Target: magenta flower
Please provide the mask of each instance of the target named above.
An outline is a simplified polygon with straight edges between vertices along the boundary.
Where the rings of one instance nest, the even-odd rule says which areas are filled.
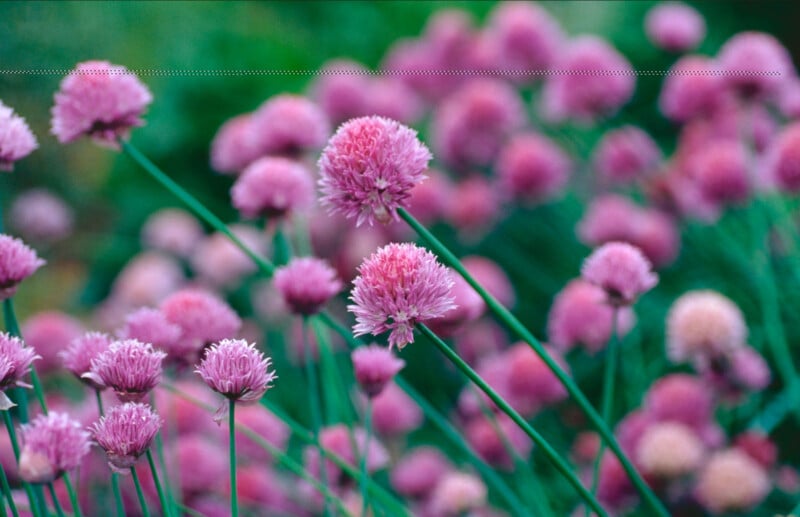
[[[9,217],[10,225],[25,238],[38,242],[53,242],[69,236],[73,229],[74,217],[72,209],[59,197],[45,189],[35,188],[18,195],[11,206]]]
[[[685,122],[692,118],[709,114],[718,106],[723,96],[722,81],[718,66],[710,59],[702,56],[687,56],[676,62],[670,69],[664,80],[659,100],[659,106],[664,115],[673,121]]]
[[[21,425],[21,453],[19,459],[19,473],[22,479],[30,483],[50,483],[68,471],[76,469],[90,449],[90,434],[82,428],[81,424],[63,413],[51,412],[47,415],[39,415],[29,423]]]
[[[27,278],[44,265],[45,261],[39,258],[34,250],[27,246],[20,240],[4,234],[0,234],[0,301],[12,297],[15,293],[20,282]]]
[[[166,357],[166,353],[154,349],[151,344],[146,344],[134,339],[128,339],[112,343],[107,350],[101,353],[91,362],[92,366],[90,372],[82,375],[98,385],[112,388],[120,400],[124,402],[137,402],[143,399],[159,382],[162,374],[162,361]]]
[[[429,251],[410,243],[391,243],[379,249],[361,264],[358,269],[359,275],[354,281],[351,299],[354,303],[347,308],[355,314],[357,322],[353,329],[357,337],[371,332],[374,336],[391,329],[389,341],[390,347],[397,346],[401,349],[413,340],[413,326],[442,316],[448,311],[455,308],[454,299],[451,292],[454,282],[449,271],[437,261],[436,257]]]
[[[412,187],[424,179],[424,173],[432,156],[427,148],[418,139],[415,131],[392,120],[381,117],[373,116],[354,119],[342,125],[333,136],[323,151],[318,163],[321,175],[320,186],[323,194],[322,202],[328,206],[331,212],[339,212],[350,218],[356,218],[357,227],[366,222],[371,225],[377,222],[386,223],[397,218],[397,208],[406,206]]]
[[[253,218],[262,216],[269,217],[283,217],[289,213],[309,206],[313,200],[314,188],[311,173],[299,162],[285,158],[273,157],[265,157],[257,160],[246,168],[231,189],[232,204],[244,217]]]
[[[506,2],[498,4],[492,12],[486,29],[488,37],[498,49],[501,69],[523,71],[542,72],[550,67],[554,61],[564,36],[558,22],[549,15],[546,10],[533,3],[527,2]],[[530,82],[542,76],[540,75],[525,77],[525,82]]]
[[[658,283],[658,276],[651,271],[651,264],[639,249],[627,243],[611,242],[604,245],[597,249],[584,261],[581,272],[583,279],[601,288],[606,292],[608,303],[617,306],[631,305],[637,297],[651,289]]]
[[[790,54],[779,41],[769,34],[757,32],[742,32],[731,37],[721,48],[717,57],[721,70],[726,71],[725,80],[726,84],[739,94],[748,97],[771,97],[776,95],[779,91],[795,74]]]
[[[13,109],[5,105],[0,100],[0,171],[12,171],[15,162],[25,157],[38,147],[38,144],[35,137],[24,119],[14,113]]]
[[[714,453],[700,472],[695,491],[695,495],[702,506],[711,512],[719,514],[731,511],[747,513],[764,500],[772,489],[772,485],[768,474],[760,464],[745,453],[736,448],[732,448]]]
[[[311,88],[315,99],[329,118],[333,124],[339,124],[353,118],[368,115],[368,103],[371,84],[367,69],[359,63],[340,59],[325,63]]]
[[[27,345],[35,349],[42,359],[37,365],[37,371],[41,374],[50,373],[62,367],[62,363],[58,355],[72,340],[81,336],[86,330],[78,320],[64,313],[57,311],[45,311],[33,315],[22,323],[22,334],[25,338]]]
[[[143,125],[142,115],[145,109],[152,101],[152,95],[145,85],[131,72],[123,66],[113,65],[105,61],[88,61],[78,64],[74,70],[62,80],[59,91],[55,96],[55,104],[51,111],[52,115],[52,132],[61,143],[69,143],[85,135],[89,136],[99,144],[115,147],[117,138],[126,138],[131,128]]]
[[[364,392],[371,398],[380,394],[386,386],[405,365],[405,361],[395,357],[391,350],[378,345],[372,345],[356,348],[351,354],[355,378]]]
[[[4,390],[14,386],[31,387],[21,380],[29,373],[33,361],[41,358],[32,347],[26,347],[24,342],[20,338],[12,336],[7,333],[0,333],[0,391],[0,410],[7,410],[15,405],[5,394]]]
[[[237,174],[261,155],[254,129],[252,114],[244,114],[232,118],[225,122],[218,130],[211,143],[210,160],[211,166],[215,171],[225,174]]]
[[[399,493],[407,497],[421,499],[430,494],[440,480],[446,473],[454,468],[448,459],[438,448],[430,446],[419,446],[398,460],[391,472],[390,478],[392,487]]]
[[[129,314],[125,319],[124,326],[116,333],[120,339],[133,339],[150,344],[164,351],[169,355],[182,336],[181,327],[168,321],[164,313],[157,309],[143,307]]]
[[[286,303],[295,314],[308,315],[318,312],[324,304],[341,290],[343,284],[338,278],[335,270],[324,260],[312,257],[293,258],[288,264],[277,269],[274,276],[274,284]]]
[[[195,371],[200,375],[209,387],[233,401],[256,401],[270,388],[272,383],[277,377],[274,371],[268,371],[272,361],[255,348],[255,344],[248,344],[245,340],[231,339],[225,339],[207,349],[204,357]]]
[[[330,124],[324,112],[313,101],[301,96],[284,94],[273,97],[264,103],[252,116],[252,129],[255,135],[257,148],[264,154],[293,156],[307,150],[318,150],[323,146],[330,133]]]
[[[638,127],[628,125],[606,133],[595,150],[593,158],[594,166],[601,177],[610,182],[629,182],[637,179],[654,170],[662,158],[661,152],[657,145],[647,133]]]
[[[740,203],[747,199],[751,190],[751,182],[748,172],[748,159],[743,145],[735,141],[718,141],[710,143],[691,157],[690,170],[702,195],[712,203]]]
[[[83,376],[91,371],[92,363],[100,354],[108,350],[113,340],[110,336],[99,332],[89,332],[82,336],[71,341],[67,348],[58,354],[62,360],[65,368],[71,372],[82,381],[95,389],[102,389],[106,386],[102,384],[98,384],[90,378]]]
[[[670,1],[658,4],[648,12],[645,21],[645,28],[648,38],[657,46],[663,49],[674,52],[683,52],[696,47],[705,36],[706,28],[704,19],[695,9],[681,2],[675,2]]]
[[[495,167],[502,190],[510,197],[529,202],[540,202],[545,201],[559,193],[565,186],[572,168],[572,163],[564,151],[544,136],[532,132],[515,135],[500,151]]]
[[[781,191],[788,193],[795,193],[800,192],[800,123],[795,122],[786,126],[779,135],[771,144],[767,154],[765,170],[770,182]]]
[[[107,453],[109,466],[116,472],[127,472],[149,448],[153,440],[163,424],[163,420],[157,415],[149,405],[131,402],[113,407],[90,428],[94,441]]]
[[[419,428],[424,423],[424,415],[421,408],[414,400],[394,382],[388,382],[383,391],[372,399],[372,424],[376,433],[380,435],[389,437],[405,435]]]
[[[144,246],[168,252],[180,257],[189,257],[204,234],[204,230],[196,218],[186,211],[175,208],[164,208],[152,213],[147,219],[142,229],[141,238]]]

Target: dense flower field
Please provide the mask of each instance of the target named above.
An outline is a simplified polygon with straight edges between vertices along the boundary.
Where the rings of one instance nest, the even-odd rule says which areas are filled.
[[[80,206],[70,206],[44,186],[5,195],[0,240],[0,294],[5,332],[0,333],[0,461],[1,515],[381,516],[786,515],[800,513],[797,433],[800,428],[800,379],[795,365],[800,278],[797,203],[800,179],[800,81],[788,50],[772,35],[753,31],[734,34],[710,56],[696,53],[710,22],[689,5],[671,1],[654,6],[640,22],[650,44],[671,58],[669,70],[641,70],[601,35],[568,35],[548,9],[531,2],[504,2],[480,22],[453,8],[435,12],[418,36],[393,43],[376,71],[348,58],[335,59],[310,75],[303,91],[251,98],[253,111],[233,114],[207,141],[209,164],[229,190],[217,194],[236,217],[220,216],[151,159],[136,135],[148,133],[147,110],[160,102],[145,73],[103,60],[81,61],[64,74],[52,98],[50,135],[34,134],[23,110],[0,101],[0,171],[26,175],[30,154],[88,140],[135,168],[150,188],[173,195],[174,205],[153,211],[139,230],[141,249],[130,253],[98,302],[76,315],[55,304],[18,321],[14,305],[47,267],[58,244],[82,235]],[[671,136],[655,138],[630,106],[643,76],[661,82],[652,104]]]

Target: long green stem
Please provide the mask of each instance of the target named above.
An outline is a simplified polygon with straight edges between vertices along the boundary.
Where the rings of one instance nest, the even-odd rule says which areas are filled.
[[[119,478],[117,472],[111,472],[111,479],[112,489],[115,505],[115,509],[117,517],[125,517],[125,512],[119,482]],[[101,392],[100,390],[95,390],[95,396],[99,414],[100,417],[104,416],[104,409]]]
[[[238,490],[236,478],[236,463],[235,430],[235,401],[231,400],[229,402],[229,446],[230,468],[231,513],[232,517],[238,517],[239,513],[238,506]]]
[[[398,211],[401,218],[413,228],[449,266],[455,270],[475,289],[498,319],[516,334],[532,348],[559,380],[574,400],[587,416],[602,438],[617,457],[637,490],[656,515],[663,517],[669,517],[669,513],[646,483],[622,450],[610,429],[577,385],[554,360],[526,327],[476,281],[468,272],[457,257],[409,213],[401,207]]]
[[[566,462],[551,445],[501,397],[462,359],[443,341],[424,324],[417,324],[418,329],[466,376],[492,400],[496,406],[514,421],[533,441],[537,447],[541,450],[584,500],[598,515],[604,516],[608,515],[596,499],[583,485]]]
[[[47,483],[48,490],[50,494],[55,509],[58,517],[66,517],[57,496],[54,486],[52,482],[49,483]]]
[[[16,507],[8,480],[6,475],[5,470],[1,464],[0,466],[0,483],[2,484],[2,488],[10,509],[12,513],[13,517],[18,517],[18,511]],[[0,503],[0,508],[2,508],[2,514],[4,517],[7,515],[5,509],[5,505]]]
[[[146,500],[144,496],[138,475],[136,471],[135,467],[131,467],[130,470],[132,476],[136,491],[137,495],[142,511],[143,517],[150,517],[150,514]]]
[[[364,417],[365,440],[360,460],[360,467],[361,477],[360,490],[362,501],[361,515],[366,516],[369,505],[369,501],[366,481],[368,477],[367,463],[372,423],[371,424],[372,402],[371,397],[368,397]]]
[[[320,460],[320,479],[325,486],[328,486],[327,473],[323,460],[323,449],[318,439],[320,430],[322,426],[322,422],[317,375],[312,355],[308,331],[308,320],[304,317],[301,323],[302,327],[301,331],[303,344],[304,358],[308,388],[310,407],[312,426],[312,430],[319,454]],[[328,502],[326,497],[323,504],[324,515],[328,515]]]
[[[10,439],[15,459],[19,464],[20,451],[19,444],[9,411],[2,411],[5,425]],[[30,483],[23,482],[23,487],[28,498],[31,510],[35,517],[40,516],[42,511],[38,504],[35,492]]]
[[[148,448],[146,455],[153,478],[154,483],[156,488],[163,513],[167,517],[171,516],[171,509],[165,493],[162,486],[151,451]]]

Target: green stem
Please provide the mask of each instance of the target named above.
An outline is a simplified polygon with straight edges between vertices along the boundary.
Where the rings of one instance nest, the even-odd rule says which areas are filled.
[[[460,370],[493,401],[496,406],[508,416],[531,438],[535,444],[547,457],[587,504],[600,516],[609,516],[595,498],[583,485],[573,472],[571,468],[540,434],[524,419],[501,397],[464,361],[443,341],[424,324],[418,323],[417,328]]]
[[[371,397],[367,397],[367,401],[364,419],[365,437],[365,441],[361,455],[360,462],[361,481],[360,486],[360,490],[362,501],[361,516],[367,516],[367,511],[369,504],[367,486],[366,480],[368,479],[367,462],[369,447],[369,443],[371,436],[371,429],[372,425],[371,421],[372,405],[372,401]]]
[[[44,493],[41,485],[37,484],[38,485],[33,486],[33,491],[35,495],[37,502],[38,506],[41,510],[41,514],[45,517],[49,517],[49,510],[44,497]]]
[[[55,509],[58,517],[66,517],[57,496],[54,486],[52,482],[49,483],[47,483],[48,490],[50,494]]]
[[[112,491],[114,496],[115,508],[117,517],[125,517],[125,511],[120,488],[118,474],[112,471],[111,476]],[[96,401],[100,417],[104,416],[104,410],[102,398],[100,390],[95,390]]]
[[[310,403],[310,407],[313,437],[316,443],[320,459],[320,478],[324,486],[328,486],[327,473],[323,459],[323,449],[319,441],[319,432],[322,426],[322,422],[317,375],[312,355],[308,332],[308,319],[303,317],[301,324],[304,358]],[[323,504],[324,515],[328,515],[328,502],[326,497]]]
[[[143,493],[138,475],[134,466],[133,465],[130,469],[137,495],[142,511],[143,517],[150,517],[150,513]]]
[[[558,379],[578,405],[587,416],[602,438],[617,457],[637,490],[656,515],[663,517],[669,517],[669,513],[646,483],[622,450],[606,423],[593,407],[578,386],[554,360],[526,327],[476,281],[467,271],[456,256],[410,214],[401,207],[397,212],[433,249],[446,263],[460,274],[468,284],[472,286],[484,300],[490,310],[510,329],[531,347]]]
[[[154,483],[156,488],[163,513],[167,517],[171,516],[171,509],[165,493],[162,486],[151,451],[148,448],[146,455],[153,478]]]
[[[232,517],[238,517],[239,513],[238,506],[238,491],[236,479],[236,459],[235,436],[235,401],[231,400],[229,402],[229,445],[230,467],[231,507],[231,513]]]
[[[19,464],[20,451],[19,444],[9,411],[2,411],[5,425],[10,439],[15,459]],[[39,506],[37,501],[35,492],[30,483],[23,482],[23,487],[28,498],[31,510],[35,517],[41,515],[42,510]]]
[[[73,488],[70,478],[64,474],[63,481],[67,490],[71,505],[73,509],[73,513],[75,517],[81,517],[82,514],[77,496],[77,492]]]
[[[8,480],[6,475],[5,470],[1,464],[0,467],[0,484],[2,484],[2,488],[5,496],[8,502],[9,507],[14,517],[18,517],[18,511],[16,507]],[[0,507],[2,510],[2,516],[4,517],[7,515],[5,509],[5,505],[0,502]]]

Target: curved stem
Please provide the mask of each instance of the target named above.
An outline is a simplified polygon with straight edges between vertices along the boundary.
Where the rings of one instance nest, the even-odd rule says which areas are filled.
[[[162,486],[151,451],[148,448],[146,455],[153,478],[154,483],[156,488],[163,513],[167,517],[171,516],[171,509]]]
[[[231,400],[229,402],[229,445],[230,467],[231,506],[231,513],[232,517],[238,517],[238,493],[236,478],[236,459],[235,436],[235,401]]]
[[[66,517],[59,501],[52,482],[46,484],[51,497],[55,509],[58,517]]]
[[[150,513],[143,493],[138,475],[136,471],[135,467],[131,467],[130,469],[136,490],[137,495],[142,511],[143,517],[150,517]]]
[[[368,396],[367,401],[364,418],[365,440],[360,460],[360,467],[361,477],[360,490],[362,501],[361,515],[366,517],[369,505],[369,501],[366,480],[368,479],[367,462],[369,448],[369,444],[371,436],[371,428],[372,398]]]
[[[574,473],[571,468],[540,434],[526,421],[501,397],[462,359],[443,341],[424,324],[417,324],[417,328],[466,376],[492,400],[496,406],[508,416],[530,437],[537,447],[541,450],[584,500],[598,515],[608,517],[607,513],[592,494],[586,489]]]
[[[473,287],[486,303],[488,308],[510,329],[532,348],[559,380],[570,395],[587,416],[602,438],[617,457],[637,490],[656,515],[663,517],[669,517],[669,513],[646,483],[622,450],[606,423],[594,409],[578,386],[553,359],[533,335],[516,317],[481,286],[468,272],[457,257],[409,213],[401,207],[397,212],[430,246],[444,261],[461,275],[467,283]]]

